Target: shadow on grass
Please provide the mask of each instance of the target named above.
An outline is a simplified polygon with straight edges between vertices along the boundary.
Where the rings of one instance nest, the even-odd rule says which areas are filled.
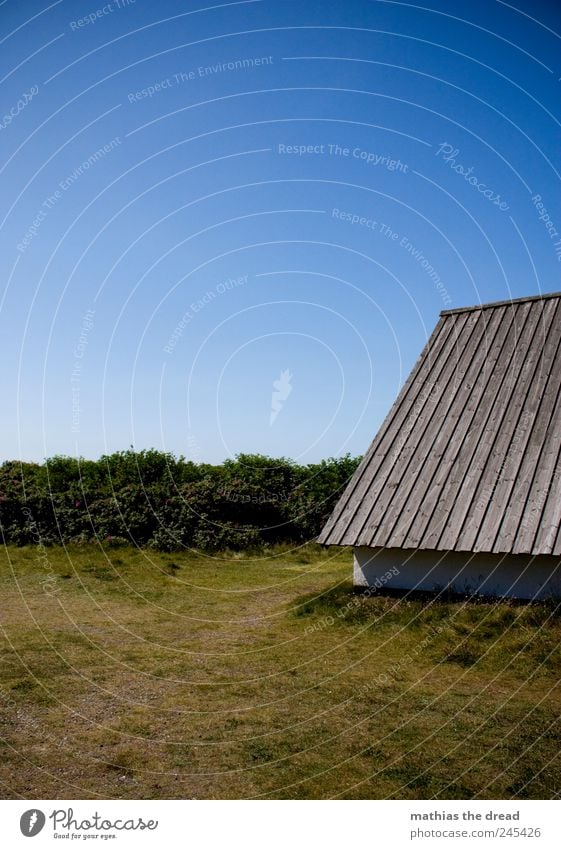
[[[320,594],[300,597],[293,608],[293,616],[306,621],[305,632],[308,636],[333,629],[361,628],[373,640],[385,629],[402,631],[403,640],[414,633],[416,644],[423,646],[423,653],[435,661],[443,661],[469,668],[483,661],[492,665],[505,664],[515,656],[516,663],[551,669],[561,663],[561,621],[559,604],[552,601],[533,602],[499,599],[440,591],[436,593],[388,590],[379,593],[354,587],[347,581]]]

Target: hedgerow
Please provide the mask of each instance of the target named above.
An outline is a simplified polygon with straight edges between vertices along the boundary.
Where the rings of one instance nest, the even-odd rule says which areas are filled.
[[[196,463],[156,449],[137,451],[131,449],[90,460],[56,455],[42,463],[4,462],[0,467],[0,527],[5,542],[20,545],[100,542],[110,544],[117,540],[168,551],[190,548],[209,550],[252,548],[287,542],[302,543],[316,537],[360,460],[349,455],[301,466],[288,459],[242,454],[219,465]]]

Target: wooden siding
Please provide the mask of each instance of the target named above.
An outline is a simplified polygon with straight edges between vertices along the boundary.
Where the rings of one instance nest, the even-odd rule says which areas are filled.
[[[561,292],[444,312],[412,372],[319,538],[322,544],[500,553],[561,555]]]

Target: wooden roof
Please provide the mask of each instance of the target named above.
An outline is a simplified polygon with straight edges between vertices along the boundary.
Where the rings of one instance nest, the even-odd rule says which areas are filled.
[[[324,544],[501,553],[561,555],[561,347],[561,292],[547,295],[445,311],[374,440],[318,539]]]

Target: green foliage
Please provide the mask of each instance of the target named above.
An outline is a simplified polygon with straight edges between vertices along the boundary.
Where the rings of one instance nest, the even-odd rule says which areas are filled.
[[[103,456],[97,461],[55,455],[41,464],[7,461],[0,466],[0,526],[5,542],[19,545],[98,542],[115,545],[119,540],[168,552],[190,547],[207,551],[242,549],[314,540],[360,460],[347,455],[304,466],[298,465],[289,459],[242,454],[217,466],[194,463],[172,454],[151,449],[137,452],[132,449]]]

